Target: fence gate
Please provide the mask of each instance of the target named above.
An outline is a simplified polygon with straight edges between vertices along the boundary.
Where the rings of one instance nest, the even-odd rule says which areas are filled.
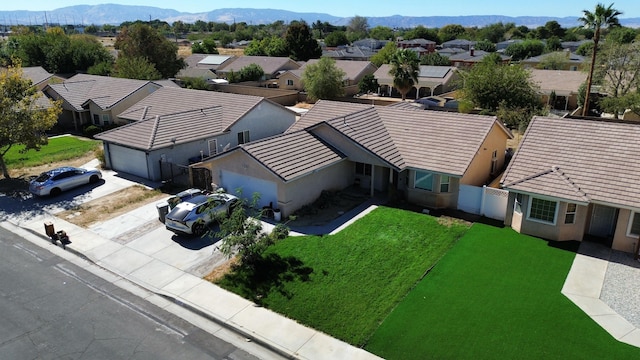
[[[212,185],[212,176],[210,170],[206,168],[192,168],[192,182],[194,187],[200,189],[213,190]]]
[[[468,213],[485,216],[497,220],[505,220],[509,192],[505,190],[493,188],[489,188],[485,186],[481,187],[466,185],[460,185],[457,208]]]

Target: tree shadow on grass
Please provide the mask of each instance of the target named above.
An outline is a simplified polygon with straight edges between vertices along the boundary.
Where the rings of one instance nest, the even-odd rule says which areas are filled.
[[[242,296],[253,301],[259,305],[263,305],[263,299],[272,291],[276,291],[290,300],[293,296],[290,292],[286,290],[286,284],[295,281],[301,281],[306,282],[311,280],[310,276],[313,272],[312,268],[304,265],[302,261],[292,256],[282,257],[277,254],[269,254],[262,257],[250,266],[246,265],[237,265],[232,268],[232,272],[226,275],[218,284],[236,292]]]

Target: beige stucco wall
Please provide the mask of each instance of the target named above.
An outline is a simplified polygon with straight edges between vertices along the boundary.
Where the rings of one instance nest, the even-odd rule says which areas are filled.
[[[515,193],[510,193],[507,211],[505,224],[512,227],[516,231],[520,233],[555,241],[582,240],[586,229],[589,212],[587,206],[578,205],[576,211],[575,222],[572,224],[564,224],[567,206],[566,202],[559,201],[555,225],[528,219],[528,215],[530,196],[523,196],[523,201],[521,205],[522,212],[519,213],[513,210],[515,197]]]
[[[635,249],[638,241],[638,238],[627,236],[627,232],[631,214],[631,211],[627,209],[620,209],[618,215],[614,237],[612,244],[612,249],[628,252],[633,252]]]
[[[460,182],[461,184],[479,186],[489,183],[493,176],[497,176],[500,172],[504,164],[505,158],[505,153],[508,136],[499,125],[494,123],[490,131],[485,140],[473,159],[469,167],[463,176]],[[491,175],[491,166],[492,152],[497,150],[497,155],[498,161],[496,174]]]
[[[407,201],[423,206],[433,208],[447,208],[456,209],[458,197],[460,180],[460,178],[450,177],[450,181],[449,192],[445,193],[439,192],[440,186],[440,175],[435,175],[433,182],[433,191],[429,191],[417,188],[415,188],[415,170],[410,170],[408,174]]]
[[[288,72],[286,72],[279,77],[277,82],[278,82],[278,89],[297,90],[302,90],[302,85],[301,80],[299,77],[292,74]],[[293,81],[293,85],[287,85],[287,80],[291,80]]]

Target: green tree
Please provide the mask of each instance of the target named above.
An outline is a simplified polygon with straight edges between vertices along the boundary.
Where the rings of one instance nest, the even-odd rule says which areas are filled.
[[[598,105],[605,112],[612,113],[616,118],[626,110],[632,108],[638,108],[640,104],[634,105],[633,101],[638,99],[637,93],[640,86],[640,44],[636,43],[620,43],[607,41],[602,48],[593,75],[594,83],[601,85],[601,92],[605,92],[607,96],[599,100]]]
[[[244,55],[247,56],[266,56],[266,51],[263,46],[263,42],[264,40],[265,39],[261,40],[254,39],[248,44],[244,50]]]
[[[325,45],[331,47],[335,47],[337,46],[349,44],[349,40],[348,40],[345,32],[341,31],[335,31],[333,32],[328,34],[325,38]]]
[[[142,24],[135,24],[128,27],[123,28],[116,40],[115,44],[115,48],[121,51],[119,57],[131,58],[130,59],[142,58],[146,59],[148,63],[152,65],[163,78],[169,78],[174,77],[179,70],[185,67],[184,59],[178,58],[177,52],[178,48],[176,44],[167,39],[154,29],[148,25]],[[141,75],[136,78],[145,77]],[[133,60],[135,63],[139,60]]]
[[[538,92],[538,87],[531,78],[531,72],[518,65],[501,65],[490,59],[485,59],[469,70],[461,72],[463,85],[462,90],[462,98],[472,103],[475,107],[494,112],[501,106],[508,109],[536,109],[540,107],[540,98]]]
[[[258,81],[262,79],[264,75],[264,70],[258,65],[253,63],[241,68],[238,72],[240,79],[240,81]]]
[[[498,23],[485,26],[478,31],[477,39],[481,40],[485,40],[489,43],[494,44],[503,41],[507,28],[502,22],[498,22]]]
[[[366,38],[369,30],[369,26],[367,18],[357,15],[351,18],[347,26],[347,35],[350,42],[357,40]]]
[[[498,49],[496,49],[496,45],[492,42],[488,40],[481,40],[477,42],[476,43],[474,47],[475,49],[480,50],[487,52],[494,52]]]
[[[568,54],[564,51],[558,51],[545,55],[536,68],[542,69],[555,70],[565,70],[569,63]]]
[[[437,29],[431,28],[427,28],[422,25],[418,25],[405,33],[404,36],[407,39],[424,39],[432,41],[437,42],[439,41]]]
[[[393,29],[390,28],[385,26],[377,26],[372,28],[369,32],[369,36],[374,39],[381,40],[393,40]]]
[[[185,88],[189,89],[204,90],[208,90],[208,86],[206,80],[202,78],[190,77],[186,77],[188,78],[183,78],[181,79],[183,84]]]
[[[579,55],[582,56],[587,56],[591,54],[593,50],[593,46],[594,46],[593,42],[585,42],[578,46],[578,47],[575,52]]]
[[[512,61],[519,61],[527,58],[536,56],[541,55],[544,51],[545,47],[544,43],[539,40],[529,39],[522,42],[510,44],[504,51],[505,55],[511,56]]]
[[[29,79],[23,78],[21,68],[19,64],[0,71],[0,169],[5,178],[11,178],[3,156],[14,146],[22,147],[19,152],[25,152],[32,149],[37,150],[42,146],[47,144],[47,137],[45,132],[55,125],[62,110],[60,102],[51,102],[48,108],[39,107],[37,100],[40,95]]]
[[[285,38],[286,44],[291,58],[297,61],[307,61],[311,59],[319,58],[322,54],[322,51],[317,41],[312,37],[308,25],[303,21],[296,21],[291,23],[286,33]]]
[[[614,42],[623,44],[627,44],[632,42],[636,39],[637,35],[637,31],[629,27],[625,27],[619,26],[621,27],[615,27],[609,31],[606,37],[607,43]]]
[[[401,94],[402,99],[404,102],[407,92],[418,82],[419,68],[419,59],[416,52],[406,49],[398,49],[395,53],[390,62],[391,67],[389,74],[393,76],[393,85]]]
[[[371,57],[370,61],[379,68],[382,64],[386,64],[390,63],[391,59],[397,50],[397,45],[393,42],[388,42],[384,47]]]
[[[420,59],[420,65],[442,66],[449,66],[451,63],[448,57],[444,56],[437,52],[433,52],[422,56]]]
[[[594,30],[594,44],[588,78],[586,87],[585,100],[582,115],[585,116],[588,114],[590,104],[589,100],[593,79],[594,68],[596,61],[598,46],[601,34],[601,29],[620,26],[618,16],[623,13],[611,7],[614,5],[610,4],[607,8],[601,3],[597,4],[594,12],[583,10],[583,16],[577,20],[586,27]]]
[[[202,41],[198,42],[194,42],[192,45],[192,53],[201,54],[219,54],[217,47],[217,43],[216,39],[212,36],[206,36]]]
[[[87,34],[96,34],[99,30],[98,26],[91,24],[93,25],[89,25],[84,28],[84,32]]]
[[[358,89],[359,93],[364,94],[370,93],[377,92],[379,87],[379,84],[377,80],[373,74],[367,74],[359,81],[358,85]]]
[[[442,43],[455,39],[459,37],[465,33],[465,28],[460,25],[456,24],[450,24],[446,25],[439,29],[438,34],[439,42]]]
[[[557,51],[562,49],[562,45],[560,39],[554,35],[554,36],[549,37],[546,42],[545,50],[546,52],[550,52]]]
[[[338,68],[334,59],[327,57],[323,57],[315,63],[307,64],[302,74],[302,82],[309,99],[313,101],[320,99],[330,99],[339,97],[344,94],[344,89],[343,80],[346,75],[344,71]]]
[[[162,78],[162,76],[157,70],[153,64],[143,57],[126,57],[122,56],[117,58],[115,65],[115,69],[113,72],[113,76],[123,78],[145,80],[157,80]]]

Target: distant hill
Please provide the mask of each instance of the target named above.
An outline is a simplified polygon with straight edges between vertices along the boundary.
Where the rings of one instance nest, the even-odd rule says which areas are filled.
[[[98,25],[109,24],[118,25],[126,21],[157,19],[171,23],[179,20],[188,23],[192,23],[198,20],[230,23],[237,22],[244,22],[248,24],[266,24],[281,20],[288,23],[294,20],[303,20],[310,24],[317,21],[328,22],[335,25],[347,25],[351,17],[339,17],[321,13],[300,13],[283,10],[267,9],[225,8],[199,13],[189,13],[155,7],[107,4],[100,5],[80,5],[61,8],[50,11],[0,11],[0,24],[6,25],[55,23],[60,24],[93,24]],[[385,17],[367,17],[370,26],[384,26],[402,28],[409,28],[421,25],[428,27],[440,27],[450,24],[457,24],[467,27],[475,26],[480,27],[500,22],[535,27],[543,25],[549,21],[555,20],[562,26],[567,28],[579,25],[577,21],[578,15],[565,17],[526,16],[514,17],[495,15],[461,16],[433,16],[417,17],[394,15]],[[622,25],[632,27],[640,27],[640,18],[619,19]]]

